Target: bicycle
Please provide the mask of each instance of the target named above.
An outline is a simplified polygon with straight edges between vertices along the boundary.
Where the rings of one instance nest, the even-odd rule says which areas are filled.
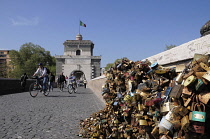
[[[43,91],[43,94],[46,96],[50,95],[49,94],[48,90],[47,92],[48,88],[48,84],[46,82],[46,91],[44,91],[42,90],[42,86],[43,85],[39,84],[37,75],[36,77],[32,77],[32,79],[36,79],[36,81],[32,83],[31,84],[29,87],[29,91],[31,96],[34,97],[35,97],[39,94],[38,93]],[[40,82],[42,82],[41,80]]]
[[[77,91],[76,82],[74,81],[75,82],[70,82],[68,86],[68,91],[70,94],[78,92]]]

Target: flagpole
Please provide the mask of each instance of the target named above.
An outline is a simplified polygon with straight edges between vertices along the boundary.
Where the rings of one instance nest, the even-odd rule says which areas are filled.
[[[79,35],[80,33],[80,19],[79,21]]]

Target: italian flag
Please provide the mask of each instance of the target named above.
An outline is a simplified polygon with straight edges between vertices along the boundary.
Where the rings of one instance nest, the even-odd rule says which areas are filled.
[[[85,25],[81,20],[80,22],[80,26],[86,27],[86,23]]]

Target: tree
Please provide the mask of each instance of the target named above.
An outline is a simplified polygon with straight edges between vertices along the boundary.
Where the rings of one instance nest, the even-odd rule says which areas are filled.
[[[9,77],[12,78],[20,78],[20,77],[23,73],[27,73],[30,77],[36,71],[38,63],[42,63],[46,66],[51,70],[51,72],[55,73],[55,68],[56,62],[55,58],[51,56],[49,51],[45,51],[45,49],[38,45],[36,45],[30,42],[30,43],[23,44],[20,48],[20,50],[18,51],[14,50],[10,51],[11,63],[14,67],[14,70],[10,71],[9,73]]]
[[[8,65],[7,67],[6,62],[5,62],[1,64],[0,69],[0,77],[5,78],[7,77],[7,73]]]
[[[110,69],[112,67],[119,62],[122,62],[122,59],[128,59],[126,57],[121,59],[116,59],[114,63],[108,63],[105,68],[106,71]]]
[[[166,45],[165,51],[173,48],[177,46],[175,45]]]

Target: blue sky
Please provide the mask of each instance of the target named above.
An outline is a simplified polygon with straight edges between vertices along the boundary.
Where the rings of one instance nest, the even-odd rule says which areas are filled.
[[[19,50],[21,45],[30,42],[39,45],[49,51],[50,51],[52,56],[57,55],[63,55],[64,51],[63,43],[67,40],[75,40],[76,35],[79,33],[79,19],[88,26],[86,27],[80,27],[80,32],[83,36],[83,40],[90,40],[95,44],[94,53],[95,56],[102,56],[101,66],[104,67],[108,63],[113,63],[116,59],[126,57],[134,61],[140,60],[146,58],[164,51],[167,45],[177,45],[177,46],[200,37],[200,29],[210,18],[210,0],[0,0],[0,49],[12,50],[11,49]]]

